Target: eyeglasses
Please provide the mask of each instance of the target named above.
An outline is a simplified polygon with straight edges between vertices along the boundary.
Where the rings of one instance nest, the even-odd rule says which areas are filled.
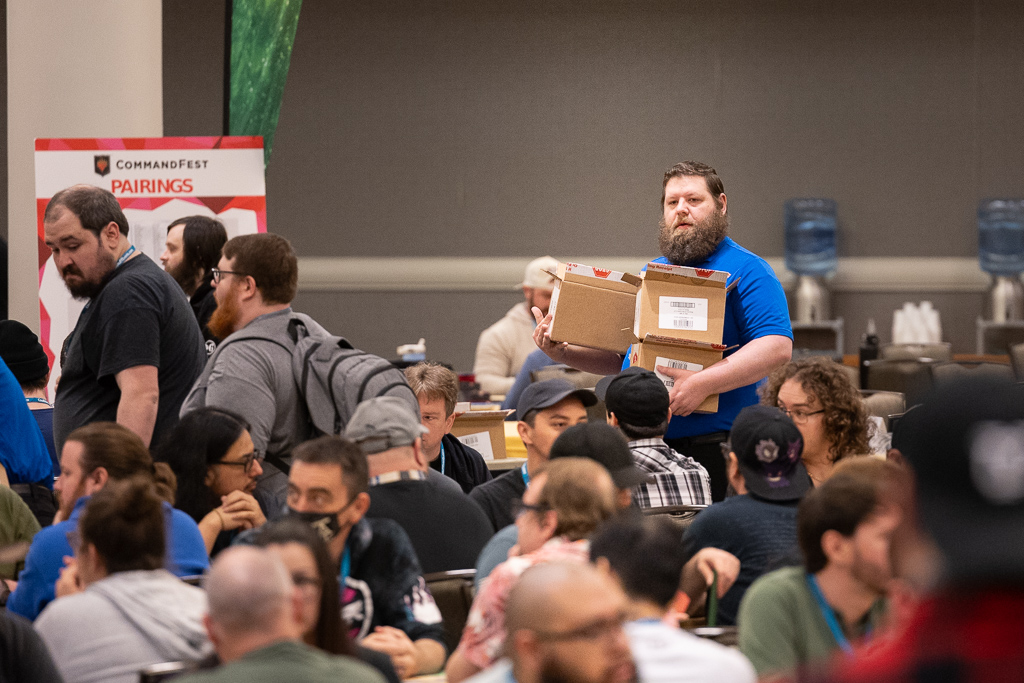
[[[813,411],[796,410],[791,411],[781,405],[776,405],[780,410],[792,419],[795,424],[805,424],[811,416],[824,413],[824,409]]]
[[[229,461],[221,460],[214,463],[222,465],[242,467],[244,472],[249,472],[257,458],[257,453],[254,451],[243,456],[242,460],[238,461]]]
[[[233,271],[222,270],[218,268],[211,268],[212,281],[215,284],[219,283],[223,275],[236,275],[244,277],[248,277],[248,275],[244,273]]]
[[[519,499],[512,502],[512,515],[514,519],[517,519],[526,512],[529,511],[540,513],[546,512],[549,508],[545,506],[528,504]]]
[[[320,588],[320,579],[302,574],[293,574],[291,578],[295,586],[302,588]]]
[[[622,634],[625,620],[625,614],[619,614],[613,617],[597,620],[574,629],[559,632],[547,631],[535,631],[540,639],[546,641],[576,641],[580,640],[595,641],[601,640],[607,641]]]

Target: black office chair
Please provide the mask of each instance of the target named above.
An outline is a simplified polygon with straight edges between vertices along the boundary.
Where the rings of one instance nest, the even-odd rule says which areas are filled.
[[[449,652],[453,652],[458,645],[467,620],[475,593],[474,589],[475,569],[465,569],[431,573],[423,577],[442,615],[446,643]]]

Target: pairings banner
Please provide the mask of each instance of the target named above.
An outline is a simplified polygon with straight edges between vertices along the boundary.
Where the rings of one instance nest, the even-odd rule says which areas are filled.
[[[266,212],[263,140],[260,136],[212,137],[118,138],[41,138],[35,140],[35,181],[36,191],[41,341],[52,364],[50,397],[59,373],[60,352],[64,339],[71,333],[86,302],[73,299],[65,286],[44,241],[43,216],[49,200],[56,192],[75,184],[92,184],[115,194],[129,224],[129,242],[159,265],[168,226],[179,218],[194,215],[217,217],[225,226],[228,237],[266,231]]]

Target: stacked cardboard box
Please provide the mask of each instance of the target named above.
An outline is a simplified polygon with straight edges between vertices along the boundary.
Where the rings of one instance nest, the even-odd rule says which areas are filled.
[[[493,404],[474,406],[464,403],[456,405],[456,415],[451,432],[452,435],[464,444],[478,451],[488,461],[506,458],[506,445],[504,428],[505,418],[514,411],[495,409]]]
[[[722,344],[726,298],[729,289],[727,272],[656,263],[647,265],[636,299],[633,333],[637,342],[631,352],[630,363],[657,372],[658,365],[699,371],[721,360],[727,348]],[[718,394],[706,398],[694,412],[713,413],[718,411]],[[656,373],[670,389],[674,381],[664,374]]]
[[[549,309],[551,315],[550,336],[553,341],[624,353],[634,340],[632,333],[636,294],[642,279],[630,274],[573,263],[560,263],[555,274],[556,280]]]

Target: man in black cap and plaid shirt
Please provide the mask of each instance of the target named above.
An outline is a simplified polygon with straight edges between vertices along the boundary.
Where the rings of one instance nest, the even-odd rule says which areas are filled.
[[[645,483],[633,487],[633,501],[641,508],[655,508],[686,505],[708,505],[712,502],[709,475],[706,469],[694,460],[677,452],[667,445],[663,438],[671,418],[669,393],[664,385],[653,372],[633,365],[617,375],[604,377],[597,385],[596,394],[605,402],[608,413],[608,423],[619,428],[628,440],[634,463],[642,471],[651,475]]]

